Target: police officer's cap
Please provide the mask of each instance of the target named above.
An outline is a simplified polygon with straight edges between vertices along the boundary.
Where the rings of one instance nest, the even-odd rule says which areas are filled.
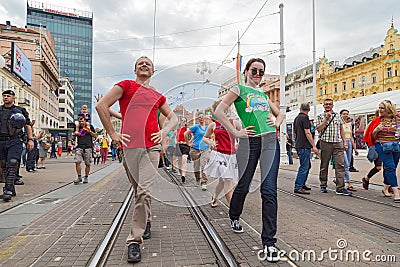
[[[2,95],[5,95],[6,94],[15,96],[15,92],[13,90],[9,89],[8,89],[4,91],[3,90]]]

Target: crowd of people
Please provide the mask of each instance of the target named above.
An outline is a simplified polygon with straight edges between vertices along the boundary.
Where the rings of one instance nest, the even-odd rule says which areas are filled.
[[[113,160],[119,159],[135,192],[134,210],[129,234],[126,240],[128,262],[141,262],[141,245],[144,239],[151,238],[151,193],[161,157],[167,169],[179,175],[182,184],[187,183],[188,162],[192,162],[194,183],[206,192],[208,183],[215,181],[215,188],[211,198],[211,206],[216,207],[221,196],[225,196],[229,209],[230,225],[234,233],[244,233],[240,220],[245,202],[258,165],[261,174],[260,191],[262,202],[262,223],[261,242],[267,261],[274,262],[281,260],[276,245],[278,200],[277,195],[277,183],[280,161],[279,128],[285,117],[259,86],[264,74],[266,65],[263,59],[253,58],[248,61],[243,71],[244,83],[235,86],[221,99],[212,104],[213,120],[199,112],[191,127],[185,117],[180,118],[180,122],[162,94],[148,84],[154,72],[153,62],[148,57],[140,57],[134,64],[135,80],[124,80],[116,83],[106,95],[97,97],[96,109],[105,131],[102,137],[98,137],[87,113],[87,107],[83,106],[75,126],[74,136],[76,141],[67,142],[68,157],[75,151],[74,159],[77,176],[73,184],[88,183],[92,157],[95,164],[106,164],[109,149]],[[349,197],[358,190],[351,184],[350,174],[353,154],[358,155],[353,129],[348,110],[334,111],[334,101],[326,98],[323,103],[324,111],[318,115],[315,123],[309,118],[310,104],[301,103],[299,115],[294,120],[293,133],[287,134],[287,148],[289,164],[293,164],[292,149],[297,151],[299,167],[294,183],[294,193],[309,195],[312,189],[306,185],[312,160],[318,155],[320,159],[319,174],[320,193],[328,194],[328,165],[333,165],[335,172],[335,194]],[[362,180],[364,189],[368,191],[370,179],[383,168],[384,184],[382,192],[384,196],[393,197],[394,202],[400,203],[396,170],[400,156],[399,138],[400,134],[400,115],[390,100],[384,100],[377,107],[376,116],[366,128],[363,141],[369,146],[368,158],[375,165]],[[42,131],[35,135],[26,112],[22,110],[28,141],[24,143],[26,159],[22,156],[22,161],[28,171],[45,168],[46,157],[50,152],[50,158],[60,157],[62,152],[62,141],[46,134]],[[0,148],[0,159],[3,168],[8,170],[5,180],[3,199],[7,201],[15,194],[14,182],[19,183],[12,169],[21,159],[10,154],[3,155]],[[12,134],[0,128],[0,144],[14,140]],[[122,119],[122,128],[118,132],[111,123],[110,115]],[[238,119],[229,118],[228,112],[234,105]],[[119,101],[120,112],[113,111],[110,106]],[[134,123],[123,118],[135,117]],[[82,162],[86,167],[82,175]],[[314,139],[318,131],[318,142]]]

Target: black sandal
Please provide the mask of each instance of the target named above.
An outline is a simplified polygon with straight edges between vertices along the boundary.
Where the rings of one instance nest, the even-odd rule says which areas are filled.
[[[357,190],[352,186],[350,186],[346,188],[348,189],[346,190],[356,192]]]
[[[362,179],[362,185],[365,190],[368,190],[369,188],[369,180],[367,180],[364,176]]]
[[[382,192],[385,198],[386,197],[391,197],[391,195],[390,194],[388,195],[386,195],[383,189]]]

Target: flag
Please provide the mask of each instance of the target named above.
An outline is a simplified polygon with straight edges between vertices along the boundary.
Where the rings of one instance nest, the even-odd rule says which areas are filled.
[[[241,67],[242,63],[242,57],[239,52],[238,54],[237,52],[236,65],[236,70],[237,84],[241,85],[242,83]]]

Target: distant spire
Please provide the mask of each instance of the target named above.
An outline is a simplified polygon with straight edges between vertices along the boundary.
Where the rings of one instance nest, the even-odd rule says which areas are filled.
[[[326,57],[325,52],[325,47],[324,49],[324,53],[323,58],[325,58]]]
[[[392,28],[394,28],[394,21],[393,16],[392,14],[391,27]]]

